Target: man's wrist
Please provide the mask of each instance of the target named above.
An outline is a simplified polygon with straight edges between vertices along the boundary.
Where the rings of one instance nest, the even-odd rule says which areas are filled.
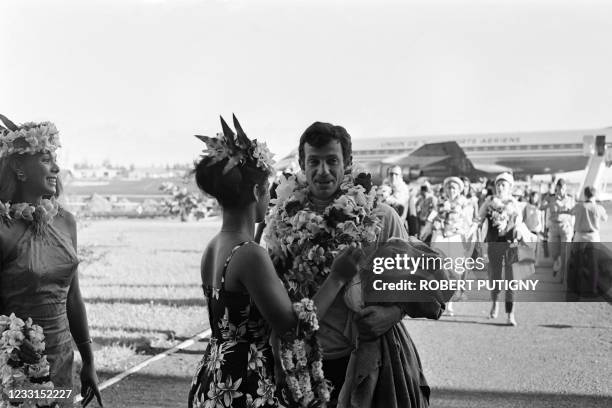
[[[392,305],[393,308],[396,308],[397,312],[397,319],[396,319],[398,322],[402,320],[405,314],[404,310],[401,306],[397,305]]]
[[[343,286],[349,282],[351,280],[349,279],[345,279],[334,275],[330,275],[330,279],[334,284],[339,286]]]

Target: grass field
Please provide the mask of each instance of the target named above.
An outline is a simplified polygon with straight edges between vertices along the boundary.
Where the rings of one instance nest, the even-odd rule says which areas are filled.
[[[90,222],[79,231],[79,246],[86,259],[80,266],[80,284],[88,315],[90,330],[94,344],[96,364],[103,379],[166,349],[208,327],[207,317],[204,299],[202,294],[199,268],[202,251],[209,240],[219,228],[219,221],[214,219],[200,222],[184,223],[174,220],[102,220]]]

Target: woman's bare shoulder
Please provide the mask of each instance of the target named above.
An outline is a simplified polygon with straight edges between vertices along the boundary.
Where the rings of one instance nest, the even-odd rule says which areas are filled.
[[[58,212],[58,216],[65,221],[67,225],[73,226],[76,227],[77,220],[76,219],[75,215],[66,209],[62,207],[61,206]]]
[[[241,268],[246,268],[250,270],[258,270],[262,268],[267,268],[272,267],[272,263],[268,253],[262,246],[254,242],[248,242],[236,251],[232,258],[233,267]]]
[[[54,220],[54,224],[60,228],[63,229],[71,234],[76,234],[77,226],[77,221],[75,215],[70,212],[62,207],[59,208],[58,214]]]

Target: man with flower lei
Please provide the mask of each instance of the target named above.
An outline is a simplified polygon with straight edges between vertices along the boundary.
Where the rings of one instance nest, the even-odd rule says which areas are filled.
[[[313,295],[325,279],[335,255],[345,247],[356,246],[368,249],[393,237],[409,240],[408,235],[395,211],[387,205],[376,202],[376,190],[372,189],[369,177],[363,174],[355,179],[350,173],[352,158],[350,134],[342,127],[316,121],[301,136],[299,147],[299,160],[302,173],[281,182],[276,191],[278,197],[266,221],[267,225],[265,241],[279,275],[294,301]],[[368,369],[382,367],[380,375],[391,375],[389,366],[381,363],[380,351],[384,335],[400,322],[404,315],[402,307],[390,304],[362,307],[356,314],[345,303],[344,296],[338,295],[319,325],[318,339],[322,348],[324,377],[332,382],[334,388],[330,405],[334,407],[344,382],[352,352],[357,344],[357,339],[374,342],[378,348],[378,360]],[[390,383],[381,381],[375,391],[379,395],[395,394],[397,390],[384,388]],[[427,387],[423,379],[422,386]]]
[[[60,195],[59,167],[56,162],[56,150],[60,147],[58,131],[51,122],[29,122],[18,126],[0,114],[0,119],[5,126],[0,126],[0,244],[0,315],[15,316],[3,337],[13,349],[11,353],[12,367],[26,376],[33,370],[47,372],[55,389],[72,390],[73,339],[77,344],[83,363],[81,374],[81,391],[86,405],[95,397],[102,405],[94,365],[85,307],[80,291],[77,271],[78,259],[76,252],[76,222],[73,215],[61,208],[55,199]],[[24,321],[26,334],[24,338],[18,335],[17,327]],[[45,354],[39,349],[43,330],[45,337]],[[16,376],[14,369],[11,376]],[[15,355],[14,348],[19,350]]]

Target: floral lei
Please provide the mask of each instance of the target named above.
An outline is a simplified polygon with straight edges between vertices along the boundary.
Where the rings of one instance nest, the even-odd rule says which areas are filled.
[[[275,264],[277,271],[294,302],[293,308],[299,322],[298,327],[281,338],[281,359],[291,400],[302,407],[313,406],[325,406],[330,398],[331,386],[324,377],[322,366],[323,353],[316,335],[319,327],[314,304],[311,299],[329,274],[334,257],[342,250],[348,246],[374,242],[379,234],[382,221],[373,213],[377,197],[375,189],[356,184],[351,176],[345,176],[340,188],[340,194],[320,215],[311,210],[307,185],[301,173],[282,181],[276,191],[278,197],[266,221],[269,227],[266,242]]]
[[[323,355],[316,336],[319,327],[314,302],[307,297],[293,304],[293,310],[298,318],[298,325],[296,329],[288,332],[281,338],[280,347],[280,359],[285,375],[285,379],[290,395],[285,394],[285,398],[303,407],[309,407],[314,401],[318,402],[321,407],[330,400],[331,385],[324,377],[322,359]]]
[[[512,198],[504,200],[496,196],[491,199],[491,202],[488,208],[488,212],[494,225],[502,235],[506,233],[512,228],[512,224],[515,222],[519,212],[519,210],[514,199]]]
[[[444,236],[448,236],[457,233],[465,233],[465,225],[463,217],[464,217],[463,212],[470,203],[465,197],[460,195],[456,200],[447,199],[438,204],[437,214],[433,221],[433,226],[434,230],[441,230]]]
[[[320,215],[312,210],[312,205],[308,198],[308,187],[301,173],[282,181],[276,190],[277,198],[275,204],[267,218],[268,232],[265,239],[268,248],[275,262],[275,266],[293,301],[298,301],[306,297],[311,299],[329,274],[334,257],[346,247],[375,242],[381,230],[381,220],[373,211],[376,206],[377,195],[374,187],[367,192],[362,185],[355,184],[352,175],[345,176],[340,188],[340,194]]]
[[[54,399],[41,400],[41,399],[23,401],[17,405],[12,405],[8,402],[10,395],[8,391],[18,389],[53,390],[54,386],[49,377],[49,362],[44,354],[45,346],[43,330],[40,326],[33,324],[32,318],[28,318],[25,322],[13,313],[9,317],[0,314],[0,406],[25,406],[29,407],[48,406]],[[41,354],[40,360],[34,364],[27,364],[20,360],[18,353],[20,347],[27,338],[35,352]]]
[[[0,201],[0,222],[9,225],[15,220],[23,220],[30,223],[36,237],[46,237],[49,225],[58,213],[60,209],[59,205],[55,198],[49,199],[42,199],[36,206],[28,203],[12,203],[8,202],[4,203]]]

